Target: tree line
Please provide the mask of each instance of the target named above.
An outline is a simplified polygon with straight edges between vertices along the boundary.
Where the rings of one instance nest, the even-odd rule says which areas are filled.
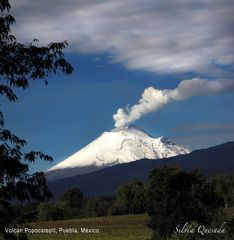
[[[65,192],[59,201],[55,202],[38,202],[31,203],[19,208],[22,213],[17,215],[22,217],[20,222],[37,221],[50,221],[81,218],[88,217],[95,217],[115,215],[138,214],[148,214],[150,218],[149,226],[154,230],[154,235],[153,239],[162,239],[169,238],[175,230],[176,226],[182,226],[187,222],[196,225],[202,224],[205,226],[212,226],[226,220],[229,222],[229,228],[233,224],[233,220],[228,219],[225,213],[225,209],[234,207],[234,175],[225,175],[206,178],[197,171],[186,172],[177,167],[164,167],[151,170],[148,181],[144,182],[136,180],[120,186],[115,197],[104,196],[102,197],[84,198],[82,191],[78,188],[72,188]]]

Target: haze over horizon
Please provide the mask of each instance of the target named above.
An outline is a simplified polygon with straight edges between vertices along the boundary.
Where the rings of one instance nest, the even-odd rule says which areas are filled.
[[[164,136],[172,139],[175,143],[184,145],[192,149],[203,148],[228,141],[234,140],[234,114],[233,110],[234,94],[233,66],[234,68],[234,34],[232,30],[234,23],[234,2],[230,0],[208,0],[190,1],[180,0],[158,1],[148,0],[144,1],[132,0],[69,1],[55,0],[45,1],[11,0],[13,14],[16,19],[13,32],[22,42],[29,42],[34,39],[39,39],[42,44],[57,41],[67,40],[69,44],[66,55],[76,71],[70,76],[52,76],[47,87],[36,81],[28,91],[17,91],[20,100],[14,105],[3,100],[3,107],[6,117],[6,126],[28,142],[27,149],[41,150],[54,156],[53,166],[89,143],[103,132],[113,128],[114,124],[118,127],[133,123],[154,136]],[[52,166],[45,163],[37,163],[32,166],[32,170],[44,170]]]

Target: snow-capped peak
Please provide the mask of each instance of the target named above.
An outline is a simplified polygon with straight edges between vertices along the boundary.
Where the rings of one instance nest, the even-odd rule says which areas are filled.
[[[145,158],[150,159],[154,159],[165,158],[188,153],[191,151],[183,147],[173,144],[169,139],[162,137],[154,138],[143,130],[140,129],[134,126],[127,126],[129,127],[114,129],[110,132],[105,132],[99,137],[82,149],[48,170],[47,175],[49,179],[69,177],[80,174],[84,174],[99,169],[122,163],[125,163]]]
[[[121,128],[115,128],[111,131],[114,132],[123,132],[132,133],[138,135],[145,135],[152,138],[152,136],[148,133],[142,129],[139,128],[133,125],[128,125],[130,126],[126,126]]]

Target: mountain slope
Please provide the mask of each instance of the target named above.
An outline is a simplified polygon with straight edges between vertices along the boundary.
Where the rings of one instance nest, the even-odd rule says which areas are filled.
[[[67,189],[73,187],[79,187],[83,192],[85,196],[96,196],[115,195],[117,189],[121,184],[126,183],[134,179],[147,180],[150,171],[154,168],[169,165],[179,166],[185,170],[197,169],[202,173],[209,176],[220,174],[230,174],[234,172],[234,142],[230,142],[206,149],[197,150],[185,155],[181,155],[164,159],[150,160],[146,159],[118,165],[84,175],[80,175],[70,178],[54,181],[49,183],[49,187],[57,200]]]
[[[60,163],[49,169],[46,174],[48,180],[53,180],[61,178],[71,177],[79,174],[83,174],[122,163],[125,163],[145,158],[150,159],[154,159],[165,158],[191,152],[187,149],[176,145],[169,140],[162,137],[158,138],[154,138],[145,132],[133,126],[129,127],[120,129],[109,132],[104,132],[101,136],[79,151]]]

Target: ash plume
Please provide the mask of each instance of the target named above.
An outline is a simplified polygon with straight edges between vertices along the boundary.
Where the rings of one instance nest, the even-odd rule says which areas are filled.
[[[117,111],[113,116],[116,128],[121,128],[129,125],[148,113],[155,112],[162,108],[167,104],[173,101],[183,100],[188,99],[192,97],[198,96],[213,95],[218,94],[224,92],[229,92],[234,91],[234,81],[226,80],[215,80],[211,81],[206,79],[194,78],[193,79],[181,81],[177,88],[173,89],[158,89],[151,87],[146,88],[142,94],[140,99],[137,104],[133,105],[132,107],[120,108]]]

